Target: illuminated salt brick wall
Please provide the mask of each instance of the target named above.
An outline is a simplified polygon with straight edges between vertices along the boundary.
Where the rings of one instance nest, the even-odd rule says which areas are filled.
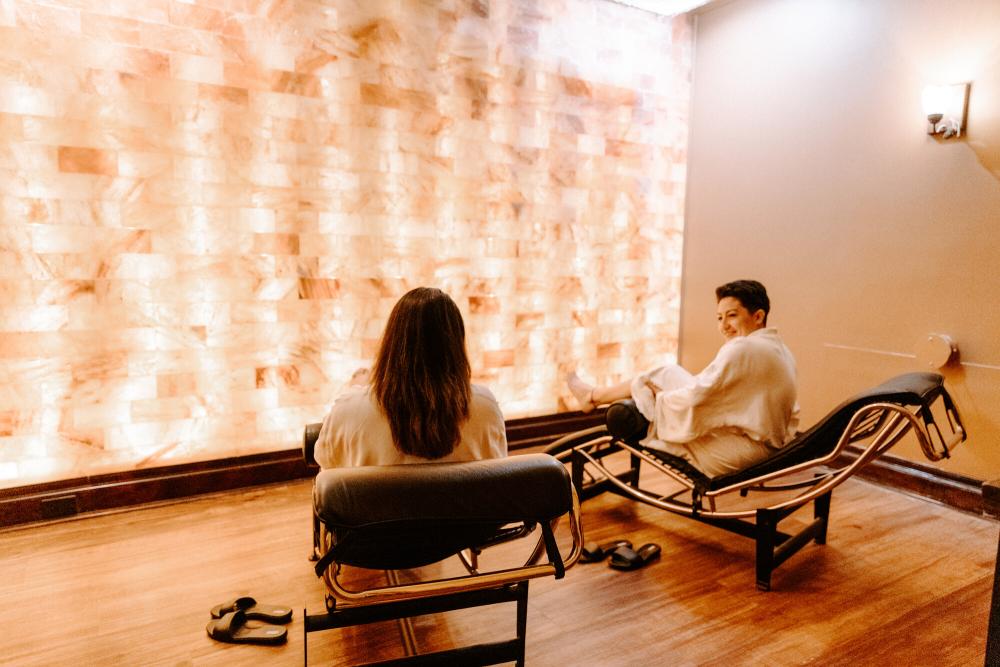
[[[390,306],[410,287],[433,284],[451,293],[466,315],[475,380],[491,386],[508,418],[574,409],[561,377],[577,364],[584,376],[609,382],[676,354],[692,25],[600,0],[362,0],[329,2],[232,0],[114,2],[0,0],[0,486],[295,447],[305,423],[319,420],[355,368],[370,361]]]

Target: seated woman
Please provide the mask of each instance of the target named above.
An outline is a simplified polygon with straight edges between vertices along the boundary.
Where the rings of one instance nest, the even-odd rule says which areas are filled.
[[[421,287],[410,291],[397,302],[388,318],[372,373],[356,373],[349,390],[335,401],[321,428],[315,447],[315,460],[323,468],[473,460],[506,456],[507,448],[504,420],[496,399],[487,388],[471,384],[471,371],[465,345],[465,331],[461,313],[452,299],[440,289]]]
[[[719,330],[726,340],[711,363],[696,376],[673,364],[654,369],[631,380],[610,387],[593,387],[571,372],[567,378],[569,387],[584,412],[590,411],[597,405],[632,397],[640,411],[652,424],[643,445],[683,458],[710,477],[739,471],[759,462],[793,439],[798,423],[796,368],[794,358],[774,329],[766,326],[770,303],[764,285],[754,280],[739,280],[720,286],[716,291]]]

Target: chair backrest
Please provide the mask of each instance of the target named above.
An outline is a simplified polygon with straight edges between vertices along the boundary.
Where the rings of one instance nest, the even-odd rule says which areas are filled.
[[[505,458],[456,463],[434,463],[321,470],[315,481],[313,502],[316,514],[333,538],[330,556],[334,562],[372,569],[397,569],[417,567],[442,560],[462,550],[484,544],[505,524],[549,522],[569,512],[574,506],[569,474],[564,466],[548,454],[531,454]]]
[[[315,445],[323,423],[310,423],[305,426],[303,437],[303,460],[309,466],[315,466],[316,462],[314,457]]]
[[[845,401],[805,432],[799,433],[793,440],[766,459],[745,470],[711,479],[711,488],[719,488],[825,456],[831,453],[856,413],[864,407],[877,403],[887,403],[911,407],[918,406],[921,415],[925,421],[933,420],[929,406],[944,392],[942,376],[935,373],[915,372],[896,376],[871,389],[862,392]],[[850,443],[872,434],[874,428],[865,428],[851,438]]]

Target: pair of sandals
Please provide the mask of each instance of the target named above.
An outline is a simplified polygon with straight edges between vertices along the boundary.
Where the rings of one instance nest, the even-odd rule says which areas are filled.
[[[660,557],[662,547],[651,542],[635,549],[629,540],[620,539],[601,544],[591,542],[584,545],[581,554],[580,561],[585,563],[603,561],[610,555],[610,567],[620,570],[635,570]]]
[[[284,643],[287,639],[287,629],[276,624],[286,624],[292,619],[292,609],[288,607],[258,603],[253,597],[240,597],[212,608],[211,612],[212,619],[205,628],[211,638],[221,642],[243,644],[259,644],[274,645]]]

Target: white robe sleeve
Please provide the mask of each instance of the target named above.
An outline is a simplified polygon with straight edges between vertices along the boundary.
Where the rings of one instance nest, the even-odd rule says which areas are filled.
[[[692,441],[718,425],[719,417],[731,408],[727,388],[738,382],[741,372],[741,355],[734,353],[734,346],[723,346],[715,359],[686,385],[659,393],[656,397],[655,417],[656,437],[666,442],[684,443]]]

